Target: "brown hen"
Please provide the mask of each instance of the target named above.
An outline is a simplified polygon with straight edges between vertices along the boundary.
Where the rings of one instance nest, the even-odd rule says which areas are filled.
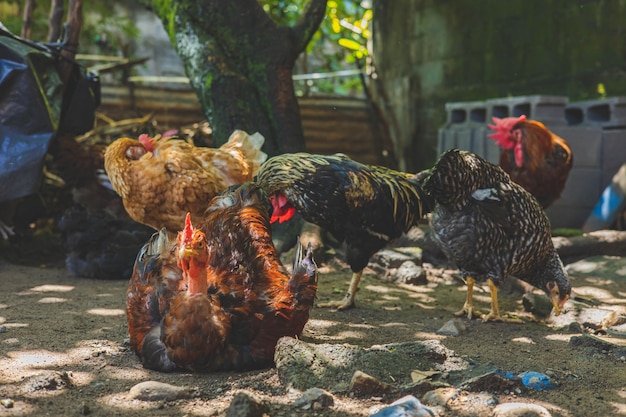
[[[201,218],[211,198],[224,191],[231,185],[243,183],[252,179],[261,164],[268,156],[260,150],[265,140],[260,134],[249,135],[242,131],[235,131],[227,143],[218,148],[196,147],[190,143],[170,137],[164,138],[150,138],[146,135],[141,135],[138,140],[127,138],[120,138],[107,147],[104,164],[113,188],[122,198],[125,209],[134,220],[159,230],[164,227],[171,233],[183,229],[185,213],[190,212],[194,218]]]
[[[573,163],[572,151],[566,141],[549,130],[541,122],[526,119],[526,116],[501,118],[493,117],[494,124],[488,127],[496,132],[489,135],[502,149],[499,166],[510,175],[511,179],[533,195],[544,209],[548,207],[559,198],[564,188]]]
[[[213,199],[201,224],[197,229],[193,227],[189,215],[184,230],[179,233],[176,245],[170,244],[166,232],[159,232],[139,253],[129,288],[127,302],[128,325],[133,349],[141,358],[146,368],[164,371],[183,369],[198,371],[229,370],[248,370],[272,365],[276,343],[283,336],[298,337],[303,330],[314,302],[317,285],[317,270],[310,245],[305,254],[299,243],[293,270],[290,276],[281,263],[271,240],[267,196],[255,185],[248,183],[236,189],[232,189]]]

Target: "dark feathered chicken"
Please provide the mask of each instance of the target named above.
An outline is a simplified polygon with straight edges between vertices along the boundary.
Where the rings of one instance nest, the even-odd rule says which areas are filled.
[[[566,141],[549,130],[540,122],[533,120],[527,120],[525,115],[519,117],[499,118],[493,117],[494,124],[488,126],[495,132],[489,135],[502,149],[499,163],[501,168],[510,175],[511,179],[533,195],[544,209],[551,205],[555,200],[559,198],[565,186],[568,176],[573,164],[573,158],[571,150]]]
[[[268,160],[261,167],[255,180],[267,193],[273,205],[272,221],[286,221],[297,211],[304,219],[329,231],[339,240],[347,243],[347,261],[353,272],[350,286],[343,303],[338,306],[340,310],[354,307],[355,296],[362,273],[372,255],[413,226],[425,213],[421,186],[413,179],[413,175],[399,172],[380,166],[363,165],[343,155],[326,156],[297,153],[279,155]]]
[[[551,230],[549,221],[536,199],[517,184],[500,168],[471,153],[454,149],[444,153],[425,180],[424,188],[436,202],[431,217],[431,226],[443,249],[460,270],[466,280],[468,288],[467,299],[463,309],[456,314],[470,317],[480,314],[474,309],[472,298],[473,287],[476,280],[487,280],[491,291],[491,312],[483,316],[483,320],[502,320],[498,307],[497,286],[508,276],[517,277],[545,291],[552,301],[556,314],[559,314],[571,291],[570,282],[551,240]]]
[[[177,368],[195,370],[246,370],[272,365],[276,341],[283,336],[299,337],[307,321],[316,296],[317,272],[310,247],[305,253],[299,245],[292,274],[288,275],[279,260],[271,240],[267,196],[254,184],[246,184],[235,190],[230,190],[213,199],[200,226],[195,229],[188,216],[185,229],[179,233],[176,245],[170,244],[165,230],[154,236],[138,255],[128,292],[127,305],[128,324],[132,348],[141,357],[145,367],[162,371],[171,371]]]

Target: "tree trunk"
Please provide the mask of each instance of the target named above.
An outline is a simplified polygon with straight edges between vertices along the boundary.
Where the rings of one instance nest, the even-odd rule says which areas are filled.
[[[34,10],[36,6],[36,0],[27,0],[24,6],[23,17],[21,31],[20,36],[25,39],[30,39],[31,34],[32,20],[32,15]]]
[[[235,129],[242,129],[249,132],[260,132],[266,139],[264,150],[270,155],[304,150],[305,146],[298,102],[293,88],[292,73],[295,60],[304,49],[319,26],[325,14],[326,0],[311,0],[300,22],[294,27],[277,26],[264,11],[256,0],[232,0],[228,2],[216,0],[164,1],[151,0],[153,5],[185,66],[187,74],[213,130],[216,147],[223,144]]]
[[[62,32],[62,22],[64,10],[63,0],[52,0],[51,5],[49,17],[49,30],[47,40],[49,43],[58,42]]]

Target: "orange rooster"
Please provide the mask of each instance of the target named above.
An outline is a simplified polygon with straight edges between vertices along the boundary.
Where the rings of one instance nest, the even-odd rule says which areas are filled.
[[[176,244],[171,244],[164,230],[155,235],[139,252],[129,286],[127,298],[128,326],[132,348],[141,358],[146,368],[167,372],[179,369],[198,371],[231,370],[246,370],[269,366],[273,363],[276,342],[283,336],[299,337],[308,319],[317,290],[317,270],[310,245],[305,252],[299,243],[292,273],[288,274],[279,259],[271,239],[267,197],[255,184],[249,183],[230,190],[213,199],[200,226],[194,229],[188,214],[184,230],[179,233]]]
[[[160,230],[163,226],[170,232],[183,230],[185,213],[190,212],[193,217],[201,217],[210,199],[231,185],[238,184],[251,180],[267,156],[261,149],[265,139],[259,134],[249,135],[242,131],[234,131],[227,143],[218,148],[195,147],[192,143],[170,137],[151,138],[144,134],[138,140],[127,138],[120,138],[107,147],[105,154],[105,168],[113,188],[122,198],[125,209],[134,220]]]
[[[560,197],[573,164],[573,156],[570,148],[566,141],[549,130],[540,122],[533,120],[527,120],[526,115],[518,117],[499,118],[493,117],[493,125],[487,126],[495,132],[489,135],[502,149],[499,163],[501,168],[510,175],[511,179],[533,195],[544,209],[548,207]]]

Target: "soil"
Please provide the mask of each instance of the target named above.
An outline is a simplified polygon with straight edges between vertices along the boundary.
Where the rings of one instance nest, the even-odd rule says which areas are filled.
[[[283,386],[275,369],[241,373],[196,374],[186,373],[167,374],[144,370],[127,344],[125,309],[126,282],[97,280],[71,277],[59,262],[37,267],[0,262],[1,289],[0,297],[0,373],[0,416],[46,415],[57,416],[199,416],[224,415],[234,395],[242,390],[268,402],[271,416],[367,416],[388,400],[381,397],[362,398],[336,393],[334,406],[329,409],[305,412],[292,406],[300,392]],[[474,362],[495,364],[499,369],[516,373],[535,371],[548,373],[558,385],[557,389],[519,393],[496,392],[499,402],[524,402],[542,405],[555,416],[603,416],[626,415],[626,360],[606,353],[578,349],[568,344],[570,337],[580,334],[580,327],[572,326],[561,329],[536,320],[523,310],[520,294],[501,294],[500,303],[502,311],[513,312],[524,320],[524,324],[492,323],[463,319],[467,329],[455,337],[438,335],[437,331],[463,305],[465,288],[453,271],[426,265],[427,285],[401,285],[383,282],[371,271],[364,274],[357,297],[357,308],[343,312],[315,307],[301,339],[310,343],[345,343],[367,347],[377,344],[436,339],[462,357]],[[193,389],[192,399],[149,402],[129,399],[129,389],[147,379]],[[582,288],[602,305],[626,304],[626,280],[610,282],[572,276],[574,292]],[[342,262],[321,265],[318,296],[319,302],[340,299],[348,284],[350,271]],[[486,310],[489,305],[489,292],[484,285],[475,292],[476,304]],[[610,342],[625,342],[613,337]]]

